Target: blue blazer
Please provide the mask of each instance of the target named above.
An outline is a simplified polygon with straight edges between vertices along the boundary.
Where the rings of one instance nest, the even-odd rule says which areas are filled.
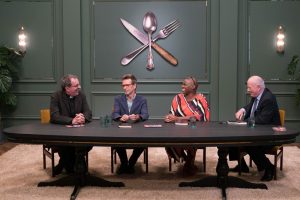
[[[149,117],[147,104],[147,100],[142,96],[138,95],[136,95],[135,99],[134,99],[132,104],[131,111],[129,112],[127,103],[127,99],[124,93],[123,95],[116,96],[114,99],[114,105],[112,115],[112,119],[116,121],[120,119],[122,115],[127,114],[127,115],[134,114],[139,114],[141,118],[141,120],[147,120]]]

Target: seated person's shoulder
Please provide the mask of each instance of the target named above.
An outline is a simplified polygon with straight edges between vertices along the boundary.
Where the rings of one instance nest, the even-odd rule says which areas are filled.
[[[58,90],[60,91],[56,91],[50,95],[53,97],[57,97],[56,98],[60,96],[62,96],[62,91]]]
[[[126,95],[120,94],[122,95],[117,95],[113,98],[116,99],[120,99],[124,96]]]

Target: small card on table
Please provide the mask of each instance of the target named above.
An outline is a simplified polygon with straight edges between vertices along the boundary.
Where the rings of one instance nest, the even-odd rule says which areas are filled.
[[[132,128],[132,126],[130,125],[120,125],[117,127],[122,128]]]
[[[72,125],[66,125],[66,127],[71,128],[77,128],[85,126],[84,124],[74,124]]]
[[[272,128],[274,131],[283,132],[287,130],[286,127],[279,126],[277,127],[272,127]]]
[[[147,128],[159,128],[163,126],[160,124],[145,124],[144,127]]]
[[[247,122],[241,121],[227,121],[227,124],[230,125],[247,125]]]
[[[188,122],[175,122],[175,125],[186,126],[188,125]]]

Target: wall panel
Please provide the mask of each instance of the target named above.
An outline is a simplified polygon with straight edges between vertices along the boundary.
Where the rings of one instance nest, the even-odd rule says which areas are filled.
[[[50,94],[54,92],[57,88],[57,81],[61,75],[63,66],[62,63],[63,58],[62,51],[62,36],[61,32],[62,20],[62,1],[58,0],[16,0],[6,1],[0,0],[0,26],[6,28],[1,28],[0,39],[0,43],[9,47],[18,48],[17,43],[18,30],[20,26],[24,26],[27,37],[27,51],[21,63],[19,74],[20,78],[14,85],[14,90],[17,96],[18,103],[15,111],[10,113],[2,113],[2,119],[22,120],[39,119],[39,110],[42,108],[48,108],[50,101]]]
[[[105,1],[97,0],[93,5],[93,27],[91,27],[94,36],[93,41],[94,48],[92,70],[93,81],[109,81],[118,80],[124,74],[129,73],[133,73],[142,80],[149,81],[156,81],[160,80],[167,81],[181,80],[181,78],[189,75],[193,75],[201,80],[208,80],[208,67],[206,62],[207,34],[207,7],[205,1],[155,1],[151,2],[145,1],[134,2],[130,1]],[[151,71],[146,69],[148,48],[126,66],[121,66],[120,59],[142,45],[122,26],[120,18],[125,19],[137,28],[143,35],[148,36],[142,25],[144,14],[149,11],[153,12],[156,16],[157,22],[157,29],[153,34],[154,38],[161,29],[172,21],[176,19],[180,21],[181,26],[168,37],[162,40],[158,40],[157,43],[174,55],[178,60],[178,65],[174,66],[167,62],[154,50],[153,54],[155,69]]]
[[[18,92],[17,94],[18,106],[17,110],[12,113],[13,114],[6,118],[23,119],[39,119],[40,117],[40,109],[42,109],[49,108],[50,104],[50,98],[51,92],[38,92],[34,91],[36,92]]]
[[[1,28],[1,34],[0,43],[12,47],[17,47],[17,32],[20,26],[24,26],[27,36],[27,53],[24,58],[20,70],[20,78],[19,82],[38,81],[42,80],[54,82],[56,70],[54,47],[54,1],[50,0],[46,1],[0,1],[0,19],[10,19],[8,20],[0,20],[0,26],[8,28]]]
[[[267,80],[287,80],[290,78],[287,73],[287,67],[293,55],[300,55],[300,40],[299,36],[300,28],[300,23],[294,23],[300,21],[300,16],[299,12],[300,8],[300,1],[250,1],[249,10],[249,23],[250,47],[249,58],[250,74],[259,74]],[[285,40],[286,40],[285,50],[284,54],[277,54],[275,46],[277,29],[280,25],[284,27],[286,36]]]
[[[279,93],[281,94],[275,93],[275,94],[279,103],[278,103],[280,108],[286,110],[286,120],[287,122],[292,121],[296,122],[294,121],[300,122],[300,119],[299,108],[300,107],[296,106],[295,99],[295,93],[290,93],[284,92],[286,93]]]

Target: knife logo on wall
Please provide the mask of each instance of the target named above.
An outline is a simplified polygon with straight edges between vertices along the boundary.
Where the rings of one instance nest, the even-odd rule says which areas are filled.
[[[152,48],[158,52],[163,58],[173,65],[176,66],[178,62],[176,58],[170,53],[166,50],[158,45],[156,42],[157,40],[166,38],[177,29],[180,25],[179,21],[175,20],[171,22],[164,27],[152,38],[152,33],[155,32],[157,24],[155,15],[151,12],[147,12],[144,17],[143,26],[145,33],[142,32],[124,19],[120,18],[121,22],[128,32],[132,35],[139,41],[142,43],[142,46],[131,52],[125,56],[121,59],[121,63],[123,66],[127,65],[138,55],[149,46],[149,50],[147,58],[147,70],[153,70],[154,68],[152,52]]]

